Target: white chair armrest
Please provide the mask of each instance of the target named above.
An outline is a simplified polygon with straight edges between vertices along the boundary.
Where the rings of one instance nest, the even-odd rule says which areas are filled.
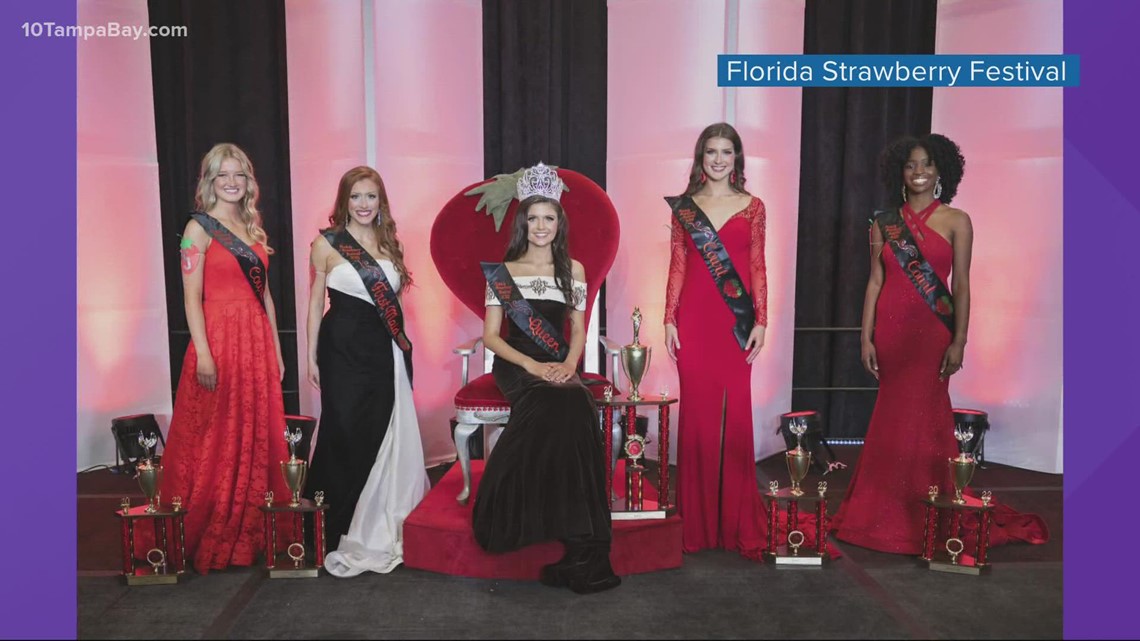
[[[460,355],[462,360],[461,385],[466,386],[468,383],[470,358],[476,351],[479,345],[482,341],[482,337],[477,337],[461,344],[453,349],[453,353]]]
[[[453,353],[464,356],[469,356],[475,353],[479,345],[482,341],[482,337],[477,337],[461,344],[453,349]]]

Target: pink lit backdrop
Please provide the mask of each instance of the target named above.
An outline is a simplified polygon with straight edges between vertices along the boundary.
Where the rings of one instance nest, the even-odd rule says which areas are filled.
[[[608,168],[607,189],[619,213],[623,230],[619,252],[607,285],[608,334],[622,343],[632,340],[631,312],[638,305],[646,319],[640,338],[655,351],[642,389],[679,391],[676,368],[665,351],[662,324],[669,257],[670,213],[662,198],[684,190],[696,138],[706,125],[726,119],[737,127],[743,140],[749,191],[763,199],[767,209],[767,257],[769,320],[765,346],[753,369],[755,455],[759,458],[775,452],[782,446],[774,432],[779,414],[790,411],[799,166],[801,89],[727,90],[716,87],[715,56],[722,52],[802,53],[804,10],[803,1],[765,2],[758,0],[735,2],[612,0],[609,4]],[[671,416],[676,435],[676,411]]]
[[[455,299],[437,275],[428,250],[430,228],[436,214],[459,188],[483,178],[481,7],[475,0],[428,0],[412,3],[330,0],[286,0],[294,234],[298,266],[296,270],[297,312],[300,319],[306,318],[309,287],[308,265],[309,245],[319,228],[326,226],[340,176],[354,165],[372,164],[383,177],[415,286],[404,299],[404,308],[415,350],[415,397],[428,465],[455,458],[448,427],[460,378],[460,363],[451,348],[481,332],[481,322]],[[320,416],[320,392],[302,380],[301,412]],[[298,354],[308,354],[306,333],[298,331]]]
[[[126,38],[77,39],[77,185],[78,201],[77,220],[77,469],[115,461],[115,447],[110,430],[112,418],[128,414],[155,413],[164,430],[168,423],[172,405],[157,158],[151,79],[149,41]],[[125,25],[148,25],[147,3],[83,0],[78,3],[77,24],[93,25],[114,22]]]
[[[988,412],[992,427],[986,438],[986,458],[1014,466],[1054,473],[1062,472],[1062,281],[1062,197],[1063,169],[1062,88],[935,88],[931,131],[947,134],[961,146],[966,159],[966,174],[954,205],[970,214],[974,229],[971,320],[965,370],[952,378],[951,397],[956,407],[971,407]],[[1062,52],[1062,0],[994,0],[987,2],[939,0],[936,54],[1053,54]]]

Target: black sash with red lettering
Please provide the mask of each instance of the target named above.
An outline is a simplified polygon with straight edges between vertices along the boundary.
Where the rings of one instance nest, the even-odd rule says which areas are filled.
[[[559,361],[565,361],[568,355],[569,347],[561,332],[557,329],[523,297],[506,267],[503,263],[482,262],[481,267],[491,290],[499,301],[508,317],[529,337],[541,348]]]
[[[874,215],[887,245],[889,245],[900,267],[936,316],[949,330],[953,334],[955,330],[954,309],[953,298],[949,289],[924,257],[911,232],[898,210],[877,210]]]
[[[403,314],[396,292],[392,287],[383,270],[374,258],[345,230],[338,232],[328,229],[321,232],[330,245],[356,270],[375,304],[377,312],[383,321],[388,332],[401,350],[407,353],[412,350],[412,345],[405,332]]]
[[[264,307],[264,296],[266,272],[265,266],[258,255],[247,245],[217,220],[203,212],[195,211],[189,215],[204,228],[214,241],[218,242],[230,252],[236,259],[258,302]]]
[[[715,229],[705,214],[689,196],[665,198],[675,216],[689,235],[707,267],[719,292],[735,318],[733,334],[743,350],[755,323],[755,313],[752,302],[746,293],[743,283]]]

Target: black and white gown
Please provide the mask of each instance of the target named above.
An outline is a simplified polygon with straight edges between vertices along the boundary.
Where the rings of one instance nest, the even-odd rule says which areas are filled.
[[[425,468],[421,436],[404,355],[389,335],[361,278],[349,263],[340,263],[326,276],[331,306],[322,322],[318,343],[318,364],[321,375],[322,415],[309,478],[306,483],[307,494],[323,489],[330,507],[327,519],[330,548],[337,548],[326,556],[324,566],[333,576],[353,576],[366,571],[388,573],[403,561],[402,530],[404,520],[431,488]],[[393,289],[400,290],[400,277],[390,260],[378,261]]]

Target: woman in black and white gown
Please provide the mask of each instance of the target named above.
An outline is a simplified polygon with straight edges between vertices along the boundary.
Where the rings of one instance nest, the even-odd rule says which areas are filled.
[[[403,331],[402,322],[388,324],[378,311],[377,304],[399,310],[399,295],[411,283],[380,175],[369,167],[357,167],[342,176],[329,227],[313,241],[311,257],[314,273],[309,310],[309,380],[321,390],[322,413],[305,494],[323,491],[328,505],[326,538],[330,551],[325,560],[325,568],[335,576],[353,576],[366,571],[388,573],[402,562],[402,523],[430,488],[424,465],[423,449],[411,389],[411,345]],[[324,314],[326,291],[331,305]]]

